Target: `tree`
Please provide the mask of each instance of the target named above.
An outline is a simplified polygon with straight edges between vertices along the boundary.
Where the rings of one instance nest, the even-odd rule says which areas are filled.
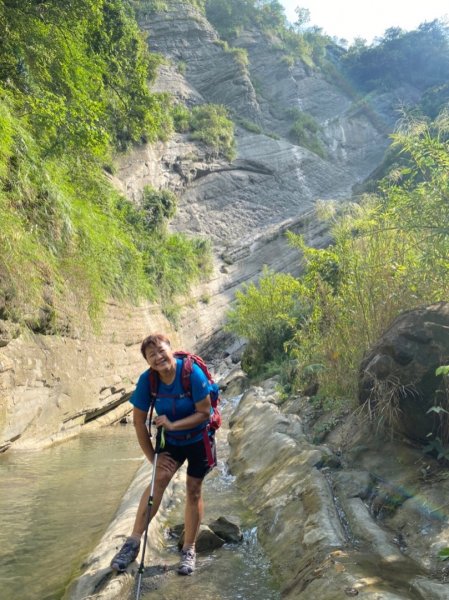
[[[310,10],[307,8],[297,6],[295,9],[295,14],[296,12],[297,19],[294,23],[295,30],[299,32],[303,30],[306,25],[310,22]]]

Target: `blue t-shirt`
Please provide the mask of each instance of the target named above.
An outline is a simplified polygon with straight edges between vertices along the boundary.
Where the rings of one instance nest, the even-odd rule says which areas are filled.
[[[184,392],[181,381],[182,359],[176,358],[176,374],[173,383],[168,385],[159,380],[159,383],[154,408],[158,416],[166,415],[170,421],[176,421],[191,415],[195,412],[195,403],[205,399],[209,392],[209,384],[206,376],[198,365],[194,364],[190,377],[191,391],[191,396]],[[133,406],[148,413],[151,403],[149,374],[150,368],[139,376],[137,385],[130,399]],[[182,445],[193,443],[202,439],[203,429],[208,425],[206,421],[193,429],[178,431],[172,435],[168,430],[164,433],[169,444]],[[189,439],[176,439],[176,435],[189,436]]]

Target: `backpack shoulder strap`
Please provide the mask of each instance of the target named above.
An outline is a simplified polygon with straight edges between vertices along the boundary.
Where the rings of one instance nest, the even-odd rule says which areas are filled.
[[[191,395],[191,382],[190,377],[193,369],[194,359],[193,355],[184,351],[181,350],[174,352],[174,357],[182,359],[181,378],[181,383],[184,393]]]
[[[159,385],[159,376],[156,370],[150,369],[149,372],[149,389],[151,399],[156,397]]]

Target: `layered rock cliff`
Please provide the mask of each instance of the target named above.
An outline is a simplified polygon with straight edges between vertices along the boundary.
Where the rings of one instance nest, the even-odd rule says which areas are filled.
[[[169,92],[189,106],[204,103],[225,104],[236,123],[237,157],[231,162],[211,156],[206,147],[178,133],[165,143],[142,145],[118,159],[118,170],[111,180],[130,198],[139,203],[144,185],[175,190],[179,198],[179,211],[171,225],[176,230],[207,236],[213,241],[215,258],[214,274],[209,282],[197,287],[188,298],[180,299],[182,306],[175,342],[209,355],[226,350],[226,337],[222,329],[225,312],[238,286],[257,277],[265,263],[275,270],[299,271],[298,253],[287,246],[283,233],[288,229],[305,234],[309,243],[320,247],[328,242],[327,227],[316,218],[314,208],[317,200],[343,199],[350,196],[353,186],[364,180],[379,163],[388,144],[388,133],[393,127],[397,102],[416,98],[416,91],[409,89],[374,98],[371,105],[357,109],[346,82],[307,67],[299,61],[288,67],[275,40],[256,30],[243,32],[234,44],[247,50],[249,62],[246,67],[220,38],[205,16],[190,4],[172,0],[161,13],[148,13],[139,24],[148,35],[150,48],[167,58],[159,70],[156,89]],[[100,335],[87,328],[76,338],[25,334],[5,336],[0,353],[0,448],[48,442],[78,432],[81,427],[114,408],[116,419],[124,409],[120,407],[142,367],[138,343],[149,330],[171,328],[156,306],[133,307],[113,305],[107,307]],[[293,107],[311,114],[319,126],[317,136],[323,151],[320,155],[290,141],[288,135],[291,125],[288,115]],[[243,120],[257,125],[262,133],[255,133],[241,126]]]

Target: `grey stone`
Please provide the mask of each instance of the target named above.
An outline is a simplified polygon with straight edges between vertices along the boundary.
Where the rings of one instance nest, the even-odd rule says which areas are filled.
[[[221,547],[226,541],[220,537],[206,525],[202,524],[201,523],[198,535],[196,540],[195,547],[197,552],[210,552]],[[184,541],[184,530],[178,543],[178,548],[182,548]]]
[[[345,470],[334,474],[334,480],[337,492],[339,496],[344,496],[348,498],[355,497],[359,497],[363,499],[367,498],[373,486],[373,482],[369,473],[365,471],[349,470]]]
[[[226,542],[231,543],[236,543],[240,542],[243,538],[243,533],[238,525],[230,521],[225,517],[222,516],[217,519],[209,524],[210,529],[218,536]]]
[[[393,413],[399,411],[400,418],[391,417],[392,424],[396,430],[416,440],[426,441],[430,433],[437,434],[440,424],[440,418],[434,413],[428,413],[431,407],[441,405],[449,409],[449,401],[445,390],[443,378],[434,374],[438,367],[449,363],[449,303],[441,302],[425,307],[408,311],[397,317],[377,342],[369,351],[360,365],[359,376],[359,399],[362,404],[369,401],[372,412],[376,416],[376,408],[379,404],[384,415],[388,413],[387,401],[391,404]]]

